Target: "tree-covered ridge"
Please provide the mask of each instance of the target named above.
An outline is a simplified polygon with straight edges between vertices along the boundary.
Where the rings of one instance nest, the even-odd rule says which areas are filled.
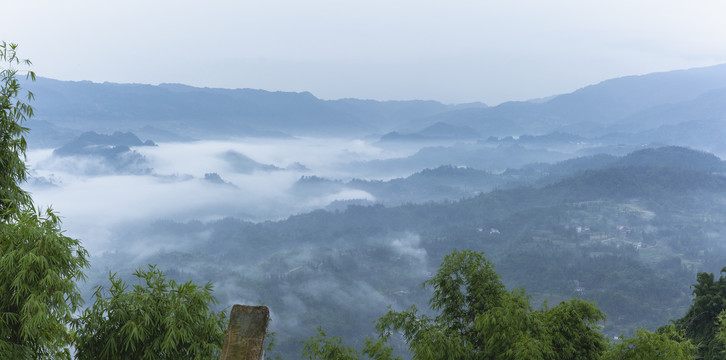
[[[721,177],[712,175],[722,174],[726,169],[726,165],[715,155],[677,146],[668,146],[640,150],[621,157],[603,154],[581,157],[550,164],[538,163],[498,173],[462,166],[445,165],[419,171],[404,178],[397,178],[385,181],[354,179],[347,181],[333,180],[314,176],[303,176],[289,191],[303,198],[312,198],[337,192],[346,189],[362,190],[371,195],[374,199],[358,201],[364,204],[380,204],[391,206],[413,203],[452,201],[468,198],[495,190],[516,189],[523,186],[546,187],[556,192],[574,185],[572,196],[593,198],[612,196],[630,197],[639,196],[645,191],[661,191],[661,187],[690,188],[693,181],[695,186],[706,186],[710,180],[720,186]],[[342,204],[334,204],[331,208],[341,209]]]
[[[709,153],[689,149],[677,146],[666,146],[662,147],[645,149],[631,153],[621,158],[615,162],[613,166],[635,166],[658,167],[668,167],[692,170],[711,173],[716,172],[723,173],[726,169],[726,164],[721,159],[714,155]]]
[[[493,190],[498,186],[506,184],[515,179],[504,174],[496,175],[486,171],[471,168],[446,165],[431,169],[424,169],[405,178],[398,178],[385,181],[381,180],[373,180],[353,179],[349,181],[332,180],[313,176],[303,176],[295,183],[289,191],[301,197],[311,198],[322,195],[331,194],[346,189],[351,189],[364,191],[372,196],[373,200],[360,201],[367,205],[380,204],[391,206],[412,203],[438,202],[448,200],[457,200]],[[341,201],[333,204],[327,208],[340,208],[345,209],[345,205],[350,202]]]

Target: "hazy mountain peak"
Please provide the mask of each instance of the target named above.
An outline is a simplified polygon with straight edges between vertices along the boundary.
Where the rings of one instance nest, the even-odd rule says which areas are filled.
[[[724,171],[726,168],[723,161],[715,155],[709,153],[678,146],[667,146],[663,147],[643,149],[629,154],[623,157],[613,165],[620,166],[642,166],[665,167],[673,167],[712,172]]]

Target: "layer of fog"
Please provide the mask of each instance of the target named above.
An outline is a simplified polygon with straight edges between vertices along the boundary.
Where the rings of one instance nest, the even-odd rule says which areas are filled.
[[[84,245],[92,254],[121,247],[130,251],[129,244],[114,244],[114,233],[120,227],[132,226],[136,223],[160,220],[185,221],[195,219],[205,221],[226,217],[234,217],[254,221],[273,220],[323,207],[337,200],[357,199],[376,200],[369,194],[359,190],[346,189],[316,197],[299,197],[287,190],[301,177],[313,175],[332,179],[381,178],[381,174],[356,172],[354,167],[342,165],[351,163],[408,156],[417,151],[416,147],[383,148],[362,140],[336,139],[297,138],[293,139],[244,139],[234,142],[204,141],[188,143],[161,143],[154,147],[140,147],[131,149],[144,157],[150,171],[131,173],[118,173],[100,157],[69,156],[63,157],[55,156],[50,149],[32,150],[28,152],[28,163],[32,180],[25,186],[32,194],[37,207],[51,206],[61,214],[67,234],[82,240]],[[242,171],[224,157],[231,152],[269,167],[250,171]],[[147,242],[140,239],[135,250],[148,253],[173,244]],[[204,174],[216,174],[223,182],[207,181]],[[398,173],[390,173],[387,178],[409,175]]]

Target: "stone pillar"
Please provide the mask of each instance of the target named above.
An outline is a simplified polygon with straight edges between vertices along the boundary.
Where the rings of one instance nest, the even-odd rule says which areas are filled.
[[[264,353],[264,342],[269,320],[269,309],[264,306],[254,306],[234,305],[231,311],[228,327],[220,360],[262,360]]]

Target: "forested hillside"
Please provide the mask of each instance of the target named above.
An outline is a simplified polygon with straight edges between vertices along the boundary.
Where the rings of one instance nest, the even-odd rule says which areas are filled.
[[[723,162],[709,154],[682,148],[671,147],[645,150],[588,167],[573,166],[576,160],[550,166],[561,180],[537,186],[531,185],[498,190],[453,202],[414,204],[389,207],[353,205],[344,210],[314,212],[292,216],[284,220],[255,223],[230,218],[211,222],[157,222],[119,235],[119,240],[141,236],[177,235],[181,242],[204,239],[186,251],[163,251],[144,257],[144,262],[157,263],[177,278],[214,279],[221,302],[262,302],[271,307],[279,352],[290,355],[299,351],[300,339],[310,335],[320,326],[355,343],[373,330],[371,322],[382,315],[388,305],[397,310],[412,302],[424,308],[429,292],[416,286],[432,275],[445,255],[455,248],[483,251],[509,288],[524,287],[537,304],[545,300],[554,303],[574,297],[595,301],[608,318],[602,331],[611,338],[645,326],[652,330],[685,313],[691,303],[690,288],[697,271],[719,272],[726,254],[717,234],[724,232],[726,180],[722,175]],[[132,254],[104,254],[102,263],[119,265],[132,260]],[[478,173],[483,180],[493,177],[489,173]],[[451,167],[437,170],[456,173]],[[474,173],[464,173],[470,180]],[[540,176],[550,176],[546,170]]]

